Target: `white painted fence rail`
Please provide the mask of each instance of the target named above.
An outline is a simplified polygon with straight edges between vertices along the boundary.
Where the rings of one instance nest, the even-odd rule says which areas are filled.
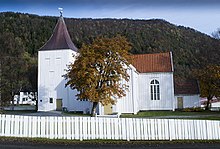
[[[149,119],[127,118],[111,118],[89,117],[53,117],[27,116],[5,115],[0,115],[0,136],[23,137],[31,137],[35,138],[38,137],[42,138],[59,139],[69,139],[80,140],[101,139],[124,140],[193,140],[211,140],[220,139],[220,121],[202,120],[192,120],[170,119]]]

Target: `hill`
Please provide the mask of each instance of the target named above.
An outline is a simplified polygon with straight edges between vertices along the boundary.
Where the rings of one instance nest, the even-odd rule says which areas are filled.
[[[174,67],[176,76],[187,77],[190,75],[190,71],[194,68],[199,68],[209,63],[219,64],[220,50],[220,41],[200,32],[197,31],[191,28],[181,26],[177,26],[166,21],[157,19],[149,20],[112,19],[86,19],[66,18],[65,21],[72,39],[76,46],[79,48],[84,44],[92,43],[93,39],[99,36],[104,36],[111,37],[119,34],[126,37],[131,43],[133,47],[131,52],[134,54],[145,53],[152,53],[169,51],[173,52]],[[36,58],[38,49],[48,40],[52,33],[57,21],[58,17],[51,17],[47,16],[43,17],[35,15],[18,13],[6,12],[8,13],[0,13],[0,43],[7,39],[5,36],[12,36],[16,41],[20,41],[20,45],[23,45],[23,49],[29,54],[30,58]],[[5,44],[0,45],[0,50],[4,49]],[[8,40],[6,44],[12,44],[12,40]],[[31,64],[37,66],[37,62]],[[30,76],[32,77],[37,73],[36,72]],[[34,86],[36,87],[36,81]]]

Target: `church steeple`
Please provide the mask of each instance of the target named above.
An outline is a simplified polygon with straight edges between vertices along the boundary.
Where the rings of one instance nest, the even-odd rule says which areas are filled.
[[[60,11],[60,17],[62,17],[63,9],[64,8],[58,8]]]
[[[41,47],[39,51],[54,50],[70,49],[76,52],[78,51],[78,50],[73,43],[68,32],[64,19],[62,15],[62,11],[60,11],[60,15],[61,14],[55,27],[52,35],[48,41],[47,40],[46,44]]]

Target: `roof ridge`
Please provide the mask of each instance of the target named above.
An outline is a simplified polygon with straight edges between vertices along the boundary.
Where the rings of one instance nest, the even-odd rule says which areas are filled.
[[[139,55],[154,55],[163,54],[170,53],[170,51],[168,51],[166,52],[154,53],[146,53],[136,54],[132,54],[132,56]]]

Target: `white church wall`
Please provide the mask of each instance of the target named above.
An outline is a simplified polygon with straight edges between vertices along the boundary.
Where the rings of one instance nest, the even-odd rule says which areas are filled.
[[[143,73],[139,75],[139,101],[138,99],[139,110],[174,110],[175,106],[174,97],[174,92],[173,77],[173,73]],[[150,82],[155,79],[159,81],[160,91],[160,100],[151,100]]]
[[[130,78],[128,82],[123,79],[121,82],[124,84],[128,85],[129,87],[128,91],[127,89],[126,92],[126,96],[123,97],[118,99],[116,104],[117,105],[113,106],[113,112],[118,113],[133,113],[133,108],[132,93],[132,87],[131,87],[133,80],[133,78]],[[131,75],[131,71],[129,68],[128,71],[127,71],[129,75],[130,77]]]
[[[139,88],[138,84],[139,80],[139,74],[135,71],[133,71],[133,81],[134,79],[133,83],[132,88],[133,86],[133,98],[134,106],[133,104],[134,108],[134,114],[138,114],[137,113],[139,110],[138,106],[139,94]]]
[[[65,88],[66,80],[61,76],[66,74],[67,65],[74,62],[72,55],[77,53],[73,51],[67,49],[65,50],[39,51],[39,60],[38,83],[38,111],[47,111],[56,110],[57,106],[56,99],[62,99],[62,107],[66,108],[69,111],[81,111],[85,113],[89,113],[92,107],[92,103],[87,101],[80,101],[76,100],[76,96],[77,92],[69,87]],[[117,103],[112,107],[112,112],[121,113],[136,113],[140,110],[174,110],[175,106],[174,98],[173,81],[173,73],[145,73],[139,74],[133,66],[130,66],[130,69],[128,69],[128,73],[130,77],[129,83],[122,79],[123,82],[128,84],[129,88],[126,92],[126,96],[119,99]],[[160,100],[151,100],[150,95],[150,82],[154,79],[158,80],[160,84]],[[99,109],[98,113],[103,114],[103,107],[99,105]]]
[[[64,103],[64,107],[66,107],[68,111],[75,112],[82,112],[86,114],[90,113],[92,108],[92,103],[88,101],[85,100],[85,101],[76,100],[76,96],[74,96],[78,93],[77,92],[76,90],[72,90],[69,86],[67,92],[67,96],[68,95],[66,102]]]
[[[39,51],[38,56],[39,56],[38,75],[38,110],[41,111],[45,111],[56,110],[56,99],[65,99],[66,97],[65,81],[63,77],[61,76],[65,74],[66,65],[69,64],[69,60],[67,55],[68,55],[71,50],[66,49],[68,50],[57,50]]]
[[[123,97],[117,100],[118,102],[113,107],[113,112],[118,113],[132,113],[136,114],[138,111],[137,105],[138,95],[138,84],[137,86],[138,80],[138,75],[134,68],[131,66],[127,71],[130,77],[129,81],[127,82],[124,80],[122,80],[123,83],[129,85],[129,89],[126,92],[126,96]]]
[[[38,85],[39,83],[38,90],[39,88],[38,95],[38,110],[41,111],[47,111],[56,110],[57,106],[56,100],[58,99],[62,99],[62,107],[67,109],[69,111],[82,111],[85,113],[89,110],[91,110],[87,108],[91,107],[89,102],[83,102],[76,100],[75,94],[76,96],[77,92],[74,90],[70,89],[70,87],[65,87],[65,85],[67,81],[62,76],[66,73],[67,65],[74,62],[73,54],[77,53],[71,50],[67,49],[65,50],[39,51],[39,64]],[[52,98],[52,102],[51,100],[50,98]]]
[[[200,97],[199,94],[192,95],[178,94],[180,95],[175,95],[175,109],[179,108],[178,107],[178,102],[177,98],[180,97],[184,98],[183,99],[183,108],[199,107],[201,107]]]
[[[67,94],[66,93],[67,97],[67,100],[64,101],[63,107],[66,107],[68,111],[78,112],[89,113],[91,112],[92,104],[91,102],[87,101],[83,101],[75,100],[78,98],[76,97],[77,91],[75,90],[73,90],[69,87],[66,88]],[[70,53],[69,52],[68,57],[70,63],[74,63],[75,59],[73,59],[73,55]],[[76,54],[75,52],[74,54]]]
[[[140,74],[135,71],[135,68],[133,68],[128,70],[128,74],[130,75],[130,79],[128,83],[127,83],[129,86],[129,90],[126,91],[126,96],[120,99],[119,98],[117,103],[113,108],[113,112],[120,113],[132,113],[136,114],[138,111],[143,110],[174,110],[175,108],[173,78],[173,73],[144,73]],[[150,89],[150,82],[155,79],[158,80],[160,84],[160,100],[151,100]]]

